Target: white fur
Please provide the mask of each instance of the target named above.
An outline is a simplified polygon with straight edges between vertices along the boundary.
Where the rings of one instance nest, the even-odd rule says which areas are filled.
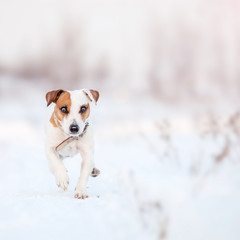
[[[63,164],[62,159],[68,156],[72,156],[80,152],[82,159],[81,170],[80,175],[75,191],[75,196],[79,196],[81,198],[85,198],[87,195],[86,187],[88,178],[94,166],[93,151],[94,153],[93,134],[92,128],[90,122],[85,134],[77,140],[73,141],[63,148],[60,152],[56,152],[55,147],[60,143],[70,136],[71,134],[69,130],[70,125],[74,122],[79,125],[80,128],[79,135],[83,130],[86,122],[90,121],[89,117],[84,123],[79,113],[80,107],[85,104],[89,103],[90,101],[86,95],[82,90],[77,90],[75,91],[69,91],[71,98],[71,107],[70,111],[68,115],[62,122],[62,128],[55,127],[49,122],[50,116],[49,117],[46,126],[46,153],[48,160],[49,167],[51,171],[55,176],[57,185],[64,190],[66,190],[68,186],[69,180],[66,169]]]

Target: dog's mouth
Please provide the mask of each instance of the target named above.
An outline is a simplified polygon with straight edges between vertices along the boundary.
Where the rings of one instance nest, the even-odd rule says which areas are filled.
[[[80,130],[72,132],[71,130],[70,130],[66,132],[67,135],[72,136],[77,136],[81,134],[81,131]]]
[[[78,132],[79,133],[68,133],[68,135],[74,137],[82,134]]]

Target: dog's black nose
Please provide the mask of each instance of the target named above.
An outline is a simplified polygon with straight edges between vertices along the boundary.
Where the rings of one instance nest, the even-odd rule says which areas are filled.
[[[75,133],[77,133],[79,130],[79,126],[75,124],[71,124],[70,127],[70,132]]]

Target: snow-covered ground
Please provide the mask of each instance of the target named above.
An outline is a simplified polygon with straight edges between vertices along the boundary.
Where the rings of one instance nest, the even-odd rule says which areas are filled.
[[[102,171],[98,178],[89,178],[88,191],[90,198],[84,200],[74,199],[74,190],[80,170],[80,156],[68,159],[64,163],[69,171],[70,183],[67,192],[62,192],[57,189],[54,178],[49,171],[44,151],[44,141],[45,95],[46,89],[29,82],[0,79],[0,101],[1,105],[0,122],[0,240],[17,239],[124,239],[214,240],[240,240],[240,139],[240,116],[233,107],[229,111],[216,112],[194,106],[177,108],[146,98],[139,100],[109,97],[101,94],[98,106],[93,110],[96,135],[95,165]]]

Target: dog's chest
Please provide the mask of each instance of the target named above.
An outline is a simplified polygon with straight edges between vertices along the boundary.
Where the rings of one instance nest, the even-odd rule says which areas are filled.
[[[78,153],[79,153],[78,141],[76,140],[73,141],[67,144],[64,148],[59,151],[59,154],[63,157],[70,157],[76,155]]]

